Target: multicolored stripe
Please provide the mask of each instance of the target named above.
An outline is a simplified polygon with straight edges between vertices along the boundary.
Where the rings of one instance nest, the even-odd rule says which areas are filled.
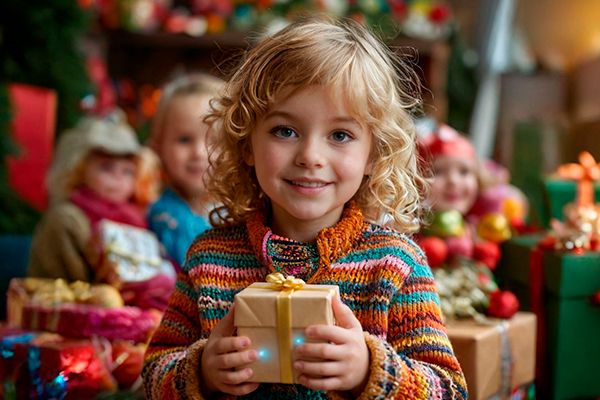
[[[212,329],[231,307],[234,295],[253,282],[261,281],[274,270],[296,271],[303,262],[308,266],[300,273],[309,284],[338,284],[342,300],[352,309],[362,325],[371,355],[371,375],[361,399],[466,399],[467,395],[465,380],[451,347],[443,324],[433,277],[421,250],[403,234],[365,222],[357,207],[350,203],[339,223],[322,231],[314,244],[300,243],[276,236],[265,226],[262,214],[255,214],[245,225],[209,230],[198,238],[189,249],[187,260],[160,326],[155,333],[148,348],[143,374],[148,398],[161,399],[201,399],[200,360],[202,348]],[[314,391],[299,385],[263,384],[243,399],[327,399],[344,397],[344,393],[327,393]]]

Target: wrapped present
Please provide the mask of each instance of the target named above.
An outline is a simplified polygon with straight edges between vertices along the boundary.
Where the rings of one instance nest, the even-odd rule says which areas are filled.
[[[552,246],[545,246],[539,235],[512,239],[505,245],[498,271],[498,275],[504,284],[514,289],[525,309],[533,311],[538,317],[537,381],[540,394],[547,397],[551,394],[556,398],[592,398],[600,396],[600,385],[596,365],[600,355],[600,342],[597,337],[600,330],[600,308],[593,298],[600,288],[600,253],[595,251],[573,252],[556,251]]]
[[[28,347],[28,364],[33,391],[38,398],[74,399],[95,398],[99,393],[115,391],[117,387],[116,383],[109,370],[101,347],[89,340],[76,341],[72,340],[59,341]]]
[[[69,283],[62,279],[29,278],[11,278],[7,295],[7,316],[9,324],[13,326],[21,326],[22,309],[26,304],[52,306],[69,303],[89,304],[104,307],[122,307],[124,303],[119,291],[110,285],[100,284],[90,284],[86,282],[78,281]]]
[[[30,373],[28,365],[28,347],[53,342],[57,342],[63,340],[60,335],[27,331],[16,328],[8,327],[0,327],[0,398],[7,399],[24,398],[28,398],[31,391],[31,382]]]
[[[301,280],[275,273],[267,276],[267,283],[254,283],[235,296],[235,325],[239,336],[246,336],[250,338],[253,346],[258,352],[258,360],[251,365],[254,373],[251,379],[253,382],[292,383],[297,381],[297,375],[293,370],[292,348],[305,341],[304,330],[309,325],[317,324],[334,325],[332,301],[340,289],[334,285],[307,285]]]
[[[148,230],[103,219],[99,224],[98,233],[99,231],[98,244],[102,255],[100,260],[99,275],[106,277],[108,281],[127,282],[138,282],[150,280],[158,275],[166,275],[175,278],[175,271],[171,263],[162,257],[160,244],[154,233]]]
[[[493,396],[506,399],[510,398],[510,394],[518,387],[533,382],[535,375],[535,342],[536,318],[534,314],[525,312],[520,312],[508,320],[491,320],[484,324],[471,319],[463,320],[455,320],[447,322],[448,335],[466,378],[470,399],[487,399]]]
[[[549,208],[549,217],[560,220],[564,220],[563,210],[567,204],[575,201],[577,194],[577,183],[573,181],[554,177],[548,177],[544,182],[545,195]],[[600,201],[600,184],[596,183],[594,186],[594,197],[596,201]]]
[[[52,307],[40,305],[26,304],[23,308],[21,327],[25,329],[54,332],[70,338],[88,338],[97,336],[112,340],[120,339],[138,342],[146,342],[160,322],[161,313],[154,310],[143,310],[136,307],[127,306],[116,308],[109,308],[83,304],[63,304]]]

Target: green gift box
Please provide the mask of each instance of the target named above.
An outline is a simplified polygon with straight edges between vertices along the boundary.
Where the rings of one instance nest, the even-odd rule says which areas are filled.
[[[565,205],[574,201],[576,196],[577,183],[574,181],[549,178],[544,180],[544,185],[546,198],[549,211],[549,217],[563,221],[564,219],[563,210]],[[600,185],[596,184],[594,187],[595,202],[600,202]]]
[[[600,358],[600,307],[591,303],[591,296],[600,290],[600,252],[587,252],[582,254],[568,253],[546,250],[542,255],[545,314],[546,349],[548,396],[554,399],[594,398],[600,395],[600,373],[597,365]],[[503,245],[502,258],[497,270],[498,279],[505,286],[514,291],[521,303],[523,310],[531,310],[530,294],[530,254],[542,236],[529,235],[511,239]]]

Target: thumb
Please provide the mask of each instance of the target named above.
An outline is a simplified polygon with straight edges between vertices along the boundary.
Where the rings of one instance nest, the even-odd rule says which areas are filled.
[[[233,336],[235,330],[234,321],[234,306],[232,306],[229,311],[219,322],[214,328],[211,333],[211,336],[216,337],[228,337]]]
[[[362,330],[361,324],[355,316],[351,309],[345,304],[341,300],[339,296],[335,296],[332,303],[334,316],[336,320],[336,325],[344,328],[349,329],[358,328]]]

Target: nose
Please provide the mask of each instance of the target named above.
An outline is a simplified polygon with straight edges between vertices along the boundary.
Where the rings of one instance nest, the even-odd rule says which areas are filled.
[[[302,167],[309,168],[322,167],[325,162],[325,149],[323,144],[319,143],[318,138],[306,137],[299,141],[295,160],[296,164]]]

